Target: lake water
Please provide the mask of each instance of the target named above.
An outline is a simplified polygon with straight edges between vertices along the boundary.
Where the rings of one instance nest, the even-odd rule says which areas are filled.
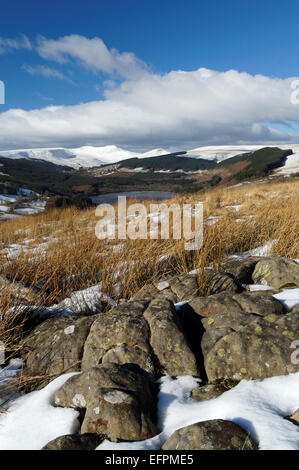
[[[147,200],[162,200],[171,198],[175,196],[175,194],[170,192],[162,191],[129,191],[131,192],[110,193],[91,197],[92,201],[96,204],[100,204],[104,203],[113,204],[118,201],[118,196],[126,196],[128,200],[130,198],[135,198],[140,201]]]

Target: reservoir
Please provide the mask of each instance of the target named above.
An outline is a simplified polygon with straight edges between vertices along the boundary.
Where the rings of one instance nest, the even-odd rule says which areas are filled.
[[[94,204],[101,204],[105,203],[112,204],[117,203],[119,196],[126,196],[128,200],[130,198],[135,198],[140,201],[147,200],[155,200],[157,201],[171,198],[175,196],[175,194],[171,192],[163,191],[127,191],[129,192],[109,193],[95,196],[91,197]]]

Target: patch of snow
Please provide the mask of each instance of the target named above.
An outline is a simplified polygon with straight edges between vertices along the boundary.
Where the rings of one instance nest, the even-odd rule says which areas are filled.
[[[238,205],[224,206],[227,208],[232,209],[236,212],[239,212],[242,206],[242,204],[236,204]]]
[[[21,216],[16,214],[12,214],[4,213],[6,214],[1,214],[0,217],[0,219],[4,220],[8,220],[13,219],[20,217]]]
[[[193,270],[188,273],[189,274],[193,274],[191,275],[195,274],[199,274],[201,270],[199,269],[201,268],[197,268]]]
[[[285,163],[282,167],[277,170],[277,174],[280,175],[289,176],[296,173],[299,173],[299,144],[292,144],[288,145],[279,145],[279,148],[283,149],[287,149],[291,148],[293,151],[293,155],[288,156]]]
[[[231,255],[228,256],[231,258],[244,258],[252,256],[266,256],[270,254],[272,248],[275,243],[275,239],[274,241],[270,241],[265,244],[265,245],[240,253],[235,253]]]
[[[20,253],[24,253],[30,255],[32,259],[38,259],[46,254],[46,250],[51,242],[55,240],[47,237],[43,237],[44,242],[40,243],[33,247],[27,247],[28,244],[34,241],[33,239],[28,240],[24,240],[23,244],[12,244],[2,250],[1,249],[1,253],[6,254],[7,260],[11,260],[19,258]]]
[[[64,332],[66,335],[73,334],[75,330],[75,326],[73,325],[71,325],[67,327],[64,330]]]
[[[18,193],[18,195],[27,196],[25,197],[29,196],[34,195],[38,197],[39,195],[39,194],[31,190],[26,189],[22,188],[19,188]]]
[[[51,308],[53,308],[71,311],[75,314],[79,314],[83,313],[87,310],[93,313],[99,313],[101,310],[101,300],[107,302],[111,307],[116,305],[116,302],[111,299],[108,295],[102,292],[102,283],[79,291],[75,291],[70,294],[68,298],[64,299],[61,303],[56,305]]]
[[[22,208],[16,209],[15,208],[14,213],[22,215],[32,215],[37,213],[40,211],[36,208],[32,208],[26,207],[27,208]]]
[[[20,316],[30,308],[32,319],[39,319],[44,320],[49,317],[53,318],[66,317],[75,315],[86,314],[87,311],[93,313],[100,313],[102,309],[102,301],[106,302],[111,308],[116,306],[118,304],[114,300],[102,291],[102,284],[100,284],[78,291],[73,292],[66,298],[58,304],[55,304],[49,307],[42,307],[34,305],[29,306],[20,304],[16,307],[11,308],[2,315],[13,313]],[[70,335],[73,331],[73,326],[67,327],[65,333]],[[119,287],[116,283],[115,290],[116,296]]]
[[[5,195],[1,194],[0,197],[0,202],[9,203],[17,202],[15,201],[18,199],[18,195]]]
[[[299,396],[297,391],[299,387],[299,373],[284,376],[268,378],[262,381],[242,381],[234,388],[226,392],[217,398],[201,402],[196,401],[190,398],[191,391],[198,386],[198,379],[189,376],[179,377],[175,379],[166,376],[160,379],[160,390],[158,401],[159,425],[162,431],[159,435],[145,441],[133,442],[113,443],[107,440],[98,446],[96,450],[158,450],[177,429],[199,422],[215,419],[222,419],[235,422],[252,435],[262,450],[299,450],[299,427],[284,418],[292,415],[299,407]]]
[[[292,289],[284,289],[280,292],[278,294],[274,294],[273,297],[280,301],[288,310],[290,310],[294,307],[299,304],[299,288],[296,288]]]
[[[212,226],[216,224],[217,222],[221,217],[219,216],[209,216],[207,220],[204,223],[204,225]]]
[[[157,286],[156,286],[159,291],[161,291],[168,288],[170,285],[168,281],[162,281],[158,283]]]
[[[40,391],[35,391],[17,399],[13,402],[5,414],[0,414],[0,450],[40,450],[50,441],[62,435],[75,433],[78,429],[80,425],[78,419],[79,414],[76,410],[68,408],[62,408],[54,406],[54,396],[57,390],[72,376],[77,373],[69,373],[61,376],[56,379]]]
[[[248,285],[250,291],[254,292],[255,291],[266,291],[273,290],[273,288],[271,286],[258,284]]]
[[[247,215],[249,216],[244,216],[237,219],[236,220],[237,223],[244,222],[245,222],[253,218],[255,216],[251,215]]]

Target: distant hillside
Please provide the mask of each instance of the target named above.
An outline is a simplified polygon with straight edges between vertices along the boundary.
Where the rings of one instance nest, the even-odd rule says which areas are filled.
[[[78,172],[69,167],[58,165],[40,160],[12,159],[0,157],[0,189],[8,185],[10,187],[26,187],[39,193],[44,193],[46,192],[58,194],[71,194],[75,186],[91,186],[97,181],[94,177],[82,175]]]
[[[275,147],[266,147],[259,150],[236,156],[218,163],[217,168],[222,169],[233,169],[234,177],[239,180],[243,180],[249,178],[254,178],[263,177],[269,174],[273,170],[282,166],[286,160],[288,156],[292,155],[293,151],[290,149],[285,150]]]
[[[160,156],[144,158],[134,158],[119,162],[119,168],[127,168],[131,169],[142,168],[145,170],[158,171],[164,170],[175,171],[181,170],[186,171],[190,171],[207,170],[215,167],[217,162],[203,159],[196,159],[188,157],[182,156],[187,152],[178,152]]]

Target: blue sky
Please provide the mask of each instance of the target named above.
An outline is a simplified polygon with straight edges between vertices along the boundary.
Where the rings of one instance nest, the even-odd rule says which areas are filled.
[[[1,7],[0,28],[0,79],[6,84],[6,104],[0,106],[0,118],[25,136],[19,143],[25,146],[43,144],[52,145],[92,144],[103,145],[115,143],[129,147],[176,146],[182,140],[182,144],[221,143],[234,143],[258,139],[286,139],[298,131],[297,109],[289,108],[289,103],[276,102],[275,93],[284,94],[290,82],[281,82],[277,89],[275,78],[287,79],[299,76],[297,58],[299,39],[298,21],[299,5],[295,0],[229,0],[225,2],[221,0],[202,1],[198,0],[83,0],[65,0],[46,2],[39,0],[12,0]],[[140,95],[141,84],[148,87],[148,96],[153,95],[156,82],[168,76],[172,86],[175,71],[193,72],[202,68],[222,73],[232,70],[238,71],[238,77],[230,77],[238,90],[241,86],[248,90],[241,73],[251,76],[262,75],[270,81],[264,94],[272,103],[275,112],[264,111],[271,105],[268,100],[261,112],[241,124],[237,111],[235,121],[225,122],[216,118],[217,107],[213,105],[213,97],[222,90],[223,101],[219,105],[221,109],[226,106],[233,111],[237,105],[233,100],[234,93],[230,86],[226,95],[227,77],[220,75],[217,80],[217,93],[213,88],[212,105],[201,102],[200,94],[198,104],[209,116],[208,125],[190,109],[190,97],[185,99],[180,111],[181,121],[177,117],[177,125],[171,113],[172,126],[161,125],[161,132],[153,125],[148,115],[144,116],[144,125],[150,125],[147,134],[137,129],[135,121],[129,119],[129,131],[117,132],[111,128],[111,122],[101,122],[101,128],[91,132],[92,119],[96,120],[96,112],[88,107],[89,121],[85,132],[72,136],[68,129],[64,139],[61,130],[51,133],[37,127],[29,114],[20,115],[4,112],[17,108],[27,111],[41,109],[50,106],[62,106],[67,113],[62,117],[66,127],[75,125],[70,120],[68,106],[101,101],[100,117],[101,121],[109,103],[109,114],[117,108],[124,118],[132,113],[132,106],[146,107],[148,102]],[[156,113],[161,116],[159,91],[149,102],[150,106],[157,100]],[[0,147],[12,146],[13,138],[0,137]],[[184,126],[177,143],[170,135],[176,133],[176,126]],[[173,91],[172,103],[182,91],[181,83]],[[244,113],[252,113],[249,97],[244,106]],[[186,75],[185,89],[188,94],[190,76]],[[213,112],[215,116],[214,130],[220,138],[213,138]],[[256,86],[250,78],[251,93],[255,93]],[[46,123],[47,117],[40,113],[38,118]],[[182,76],[176,75],[177,84],[183,80]],[[78,114],[85,108],[76,108]],[[101,54],[111,55],[102,59]],[[230,92],[233,97],[229,105]],[[127,99],[129,88],[130,104]],[[197,80],[202,81],[202,75]]]

